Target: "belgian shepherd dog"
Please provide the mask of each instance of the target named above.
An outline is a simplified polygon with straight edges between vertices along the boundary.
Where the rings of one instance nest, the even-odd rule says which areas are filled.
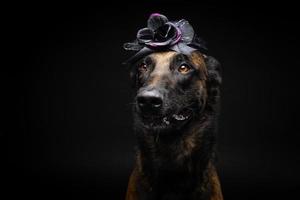
[[[223,200],[219,179],[215,167],[216,122],[219,111],[219,104],[221,77],[221,70],[219,62],[214,58],[203,54],[196,50],[189,55],[184,55],[175,51],[160,51],[151,53],[133,64],[130,74],[133,84],[135,95],[133,110],[134,120],[134,128],[137,139],[137,153],[135,167],[130,177],[127,191],[126,200]]]

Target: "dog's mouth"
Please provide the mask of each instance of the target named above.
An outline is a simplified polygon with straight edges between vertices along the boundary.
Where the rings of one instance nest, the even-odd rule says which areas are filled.
[[[151,129],[162,128],[160,129],[167,128],[176,127],[180,127],[184,124],[188,122],[193,116],[193,113],[191,109],[184,109],[179,112],[175,113],[169,113],[165,115],[141,115],[141,117],[142,121],[146,128]]]

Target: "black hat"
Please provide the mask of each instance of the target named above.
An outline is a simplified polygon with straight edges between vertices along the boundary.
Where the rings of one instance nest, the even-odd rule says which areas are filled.
[[[186,20],[182,19],[178,21],[169,21],[166,16],[156,13],[150,15],[148,20],[147,27],[140,29],[137,33],[137,39],[133,42],[125,43],[123,47],[126,50],[136,51],[138,52],[124,63],[132,63],[145,56],[151,53],[159,51],[172,50],[187,55],[196,50],[206,54],[207,49],[203,40],[197,37],[192,26]]]

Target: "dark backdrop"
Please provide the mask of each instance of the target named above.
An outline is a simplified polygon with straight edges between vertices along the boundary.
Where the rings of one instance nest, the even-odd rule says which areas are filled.
[[[41,199],[62,197],[66,198],[101,199],[124,199],[128,177],[133,166],[135,138],[131,126],[131,90],[127,69],[120,64],[130,55],[121,48],[123,43],[134,39],[137,30],[145,26],[148,16],[153,12],[160,12],[172,19],[186,18],[191,23],[198,34],[207,41],[210,55],[215,56],[223,65],[222,109],[218,137],[218,165],[225,199],[270,199],[276,197],[286,199],[294,194],[299,187],[299,119],[297,110],[299,99],[297,94],[299,58],[297,24],[297,10],[291,5],[278,4],[262,5],[258,3],[230,4],[223,5],[186,2],[155,4],[117,4],[110,6],[43,4],[24,4],[10,10],[5,19],[8,26],[3,31],[11,37],[3,38],[11,44],[5,51],[13,53],[8,65],[2,66],[2,86],[7,102],[3,103],[4,123],[1,133],[1,144],[3,175],[1,179],[5,186],[0,189],[11,196],[20,196]]]

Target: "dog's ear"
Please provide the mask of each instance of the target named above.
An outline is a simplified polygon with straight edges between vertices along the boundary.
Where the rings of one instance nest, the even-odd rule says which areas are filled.
[[[131,86],[133,88],[137,88],[138,84],[138,75],[137,70],[135,66],[132,66],[130,69],[129,76],[130,74]]]
[[[222,82],[222,78],[221,74],[222,70],[221,69],[221,65],[214,57],[210,56],[205,56],[205,61],[208,73],[207,85],[209,101],[214,104],[217,102],[220,96],[220,87]]]
[[[205,56],[205,63],[207,68],[208,74],[208,82],[209,80],[210,84],[217,85],[221,85],[222,81],[222,77],[221,75],[222,71],[221,69],[221,65],[214,57],[210,56]]]

